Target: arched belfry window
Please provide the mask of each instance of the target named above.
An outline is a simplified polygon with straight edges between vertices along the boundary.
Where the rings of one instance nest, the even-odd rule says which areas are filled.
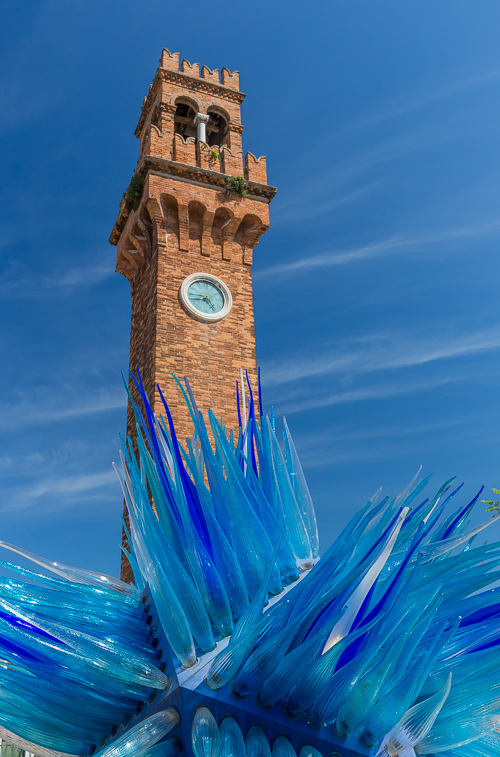
[[[187,103],[181,102],[177,104],[175,116],[174,117],[174,132],[181,135],[185,138],[190,137],[196,137],[197,131],[194,120],[196,114],[195,110]]]
[[[206,127],[208,146],[219,146],[224,145],[230,147],[228,121],[223,115],[209,108],[208,113],[210,119]]]

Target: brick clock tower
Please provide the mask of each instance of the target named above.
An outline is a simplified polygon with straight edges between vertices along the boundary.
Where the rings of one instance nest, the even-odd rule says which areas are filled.
[[[117,271],[130,281],[132,301],[130,367],[140,366],[145,386],[159,412],[160,404],[155,389],[157,382],[166,393],[181,441],[192,434],[192,426],[182,398],[170,375],[188,376],[200,409],[206,412],[210,406],[235,432],[238,428],[235,383],[241,367],[248,372],[251,383],[256,384],[256,358],[251,270],[253,251],[269,224],[268,207],[277,190],[267,185],[266,158],[247,153],[243,161],[240,108],[245,96],[239,89],[239,74],[223,68],[221,72],[183,60],[179,71],[179,54],[164,49],[153,81],[144,100],[135,134],[140,141],[140,155],[131,187],[136,188],[137,199],[124,195],[109,241],[117,247]],[[130,432],[133,421],[129,407],[128,424]]]
[[[248,371],[251,384],[256,385],[256,358],[251,267],[254,248],[269,225],[268,207],[277,190],[267,184],[266,159],[247,152],[243,160],[240,108],[245,95],[239,91],[239,72],[211,70],[183,60],[179,69],[179,54],[164,49],[153,81],[144,100],[135,134],[140,141],[140,155],[130,188],[123,196],[109,242],[117,246],[117,271],[130,281],[132,301],[130,367],[140,366],[145,387],[159,413],[162,409],[155,387],[158,383],[166,394],[181,441],[192,434],[192,425],[180,392],[175,386],[171,374],[188,377],[203,415],[210,408],[237,432],[236,382],[241,368]],[[129,406],[127,430],[134,434],[133,417]]]

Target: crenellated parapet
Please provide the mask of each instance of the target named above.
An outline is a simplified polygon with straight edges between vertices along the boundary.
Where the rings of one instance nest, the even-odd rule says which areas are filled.
[[[191,166],[195,165],[201,168],[214,167],[217,172],[232,176],[243,176],[246,169],[251,182],[266,183],[265,161],[259,167],[243,158],[242,140],[241,105],[245,96],[239,89],[239,72],[224,67],[220,70],[186,60],[180,61],[179,54],[163,49],[154,79],[144,100],[135,134],[140,139],[140,155],[162,158]],[[204,143],[212,154],[211,165],[206,151],[200,148]],[[214,152],[219,155],[218,166],[214,165]],[[252,156],[256,163],[260,160]]]
[[[266,156],[262,156],[258,158],[248,151],[245,156],[245,173],[246,177],[249,181],[261,184],[267,184],[267,173]]]
[[[247,198],[243,201],[225,189],[215,193],[208,188],[199,193],[194,200],[191,191],[172,179],[167,182],[159,176],[149,175],[139,207],[130,213],[121,230],[117,244],[117,271],[128,279],[133,289],[139,280],[143,269],[149,265],[155,250],[165,248],[170,254],[187,253],[216,261],[230,261],[234,264],[252,266],[253,252],[261,237],[269,227],[268,205],[257,198]]]

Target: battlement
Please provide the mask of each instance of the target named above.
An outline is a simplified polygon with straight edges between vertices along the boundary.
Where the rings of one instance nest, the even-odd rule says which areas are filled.
[[[183,73],[193,77],[197,77],[212,83],[220,85],[239,92],[239,71],[231,72],[228,68],[224,67],[220,72],[219,69],[210,70],[206,65],[202,65],[200,70],[200,64],[196,63],[192,64],[184,58],[179,68],[180,53],[171,53],[168,49],[164,48],[159,61],[159,68],[164,70]]]
[[[239,89],[239,71],[230,71],[226,66],[219,70],[180,58],[180,54],[164,48],[159,59],[159,66],[142,105],[140,118],[135,133],[140,140],[140,160],[159,159],[179,164],[185,168],[198,168],[211,173],[244,178],[251,184],[267,185],[266,157],[257,158],[252,152],[244,156],[242,142],[241,105],[245,96]],[[218,180],[211,176],[217,185]]]

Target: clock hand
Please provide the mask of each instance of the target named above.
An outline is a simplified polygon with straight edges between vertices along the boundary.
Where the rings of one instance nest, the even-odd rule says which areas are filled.
[[[212,302],[211,301],[212,298],[210,296],[206,295],[205,298],[212,309],[213,310],[215,311],[215,308]]]

